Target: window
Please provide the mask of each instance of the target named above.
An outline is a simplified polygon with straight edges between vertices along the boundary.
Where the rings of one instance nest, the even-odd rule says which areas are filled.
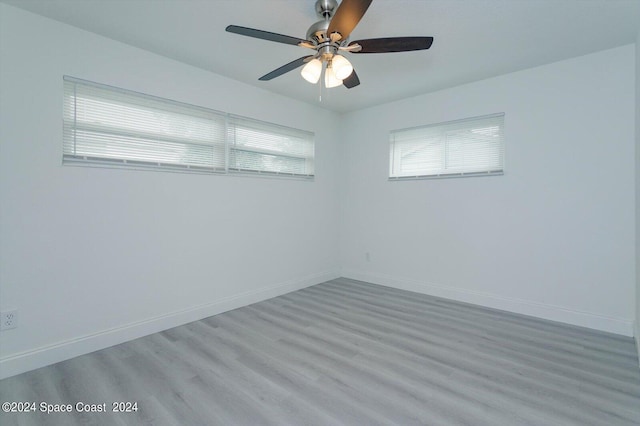
[[[64,76],[63,164],[99,165],[199,172],[240,173],[248,172],[305,177],[314,177],[314,137],[312,133],[231,115],[203,108]]]
[[[229,120],[229,170],[249,172],[271,173],[312,176],[314,168],[314,147],[313,134],[299,130],[288,128],[235,116],[231,116]]]
[[[398,130],[390,132],[390,179],[424,178],[489,175],[503,174],[504,165],[504,140],[503,136],[504,114],[495,114],[487,116],[466,119],[409,129]]]

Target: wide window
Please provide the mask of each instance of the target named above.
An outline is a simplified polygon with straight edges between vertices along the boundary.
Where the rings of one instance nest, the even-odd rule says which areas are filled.
[[[73,78],[64,77],[64,116],[63,163],[72,164],[161,169],[198,172],[241,173],[246,172],[303,177],[313,177],[314,139],[313,133],[231,115],[216,111]]]
[[[390,135],[390,179],[424,178],[491,175],[502,174],[504,170],[504,113],[466,119],[415,128],[392,131]]]

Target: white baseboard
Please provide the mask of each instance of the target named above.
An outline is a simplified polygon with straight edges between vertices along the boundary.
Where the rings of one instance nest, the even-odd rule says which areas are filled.
[[[343,269],[342,273],[343,277],[430,295],[516,313],[612,333],[632,337],[634,333],[632,320],[609,317],[553,305],[506,297],[465,289],[433,284],[405,278],[401,278],[349,269]]]
[[[214,315],[275,297],[284,294],[334,279],[341,275],[336,272],[324,272],[293,280],[265,288],[235,295],[180,311],[173,312],[126,325],[60,342],[4,357],[0,361],[0,379],[12,376],[112,346],[141,337],[205,318]]]

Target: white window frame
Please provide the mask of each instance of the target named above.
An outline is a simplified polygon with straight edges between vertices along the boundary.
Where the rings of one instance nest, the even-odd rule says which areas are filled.
[[[106,167],[193,173],[222,174],[245,174],[306,179],[314,179],[315,134],[310,132],[222,112],[68,76],[64,76],[63,139],[62,165]],[[251,167],[239,168],[230,163],[230,154],[235,148],[235,134],[239,124],[256,129],[252,134],[252,143],[242,147],[243,151],[253,154]]]
[[[428,179],[503,175],[505,151],[504,134],[504,112],[488,115],[410,128],[391,131],[389,135],[389,180]],[[406,156],[411,155],[411,151],[421,157],[412,164],[408,161],[403,161]],[[431,154],[424,153],[425,150],[431,150]]]

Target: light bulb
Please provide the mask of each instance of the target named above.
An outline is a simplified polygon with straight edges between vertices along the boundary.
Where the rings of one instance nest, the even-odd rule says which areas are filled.
[[[342,84],[342,80],[337,78],[333,69],[331,65],[330,65],[326,68],[325,73],[325,87],[327,88],[331,88],[339,86]]]
[[[315,58],[309,62],[302,68],[301,73],[302,77],[310,83],[315,84],[319,81],[322,71],[322,62],[316,58]]]
[[[332,67],[337,78],[343,80],[350,76],[353,71],[353,67],[349,61],[343,56],[337,54],[332,57]]]

